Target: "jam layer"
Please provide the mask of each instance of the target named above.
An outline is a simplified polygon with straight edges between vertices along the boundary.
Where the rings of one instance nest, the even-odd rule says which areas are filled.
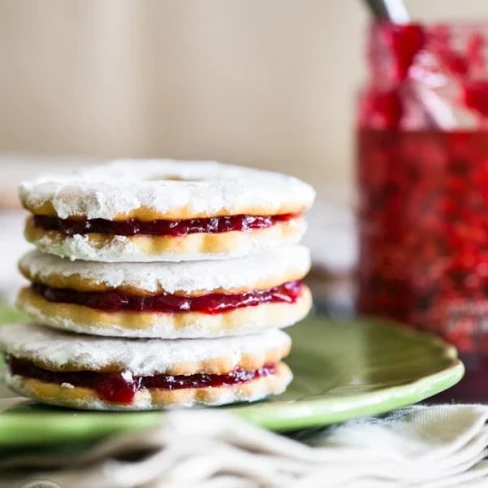
[[[132,219],[124,221],[113,221],[102,219],[61,219],[56,217],[42,216],[34,216],[34,225],[46,231],[59,231],[68,236],[95,233],[125,236],[146,235],[171,236],[184,236],[189,234],[202,233],[214,234],[235,231],[247,232],[251,230],[268,228],[280,222],[286,222],[297,217],[297,214],[283,214],[285,215],[261,216],[242,215],[180,220],[157,220],[145,222]]]
[[[235,369],[229,373],[224,375],[209,374],[173,375],[158,374],[151,376],[133,376],[129,373],[104,373],[92,371],[62,372],[46,370],[37,366],[32,362],[9,355],[6,360],[11,374],[42,381],[47,383],[68,384],[78,387],[94,389],[103,400],[113,403],[130,404],[133,400],[136,392],[142,389],[154,389],[173,390],[193,388],[225,387],[245,383],[263,377],[274,374],[276,369],[276,364],[266,364],[257,370],[249,371],[239,368]]]
[[[116,290],[108,292],[81,292],[71,289],[54,288],[38,283],[32,285],[32,290],[50,302],[75,304],[109,312],[128,311],[170,313],[198,312],[208,314],[216,314],[239,308],[258,305],[264,303],[296,303],[303,290],[303,284],[299,281],[291,281],[279,286],[263,290],[255,290],[243,293],[233,294],[227,294],[211,293],[206,295],[193,297],[165,294],[160,294],[153,296],[143,296],[127,295]]]

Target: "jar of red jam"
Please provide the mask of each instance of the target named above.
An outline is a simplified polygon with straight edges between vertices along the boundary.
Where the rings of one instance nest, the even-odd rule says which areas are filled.
[[[371,26],[369,34],[368,63],[369,76],[359,98],[358,141],[359,238],[360,242],[358,312],[392,318],[444,336],[463,352],[488,355],[488,36],[488,24],[395,25],[381,22]]]

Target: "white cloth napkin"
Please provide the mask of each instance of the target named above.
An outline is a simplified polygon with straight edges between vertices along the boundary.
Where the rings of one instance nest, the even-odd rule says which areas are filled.
[[[488,425],[488,406],[475,405],[415,406],[399,410],[385,416],[365,418],[311,431],[302,431],[291,438],[272,433],[249,424],[221,410],[177,411],[166,414],[160,426],[144,431],[123,435],[106,440],[79,455],[48,453],[0,459],[0,472],[6,472],[7,468],[31,466],[36,467],[36,475],[28,479],[49,480],[63,488],[287,488],[343,488],[420,487],[431,488],[488,486]]]

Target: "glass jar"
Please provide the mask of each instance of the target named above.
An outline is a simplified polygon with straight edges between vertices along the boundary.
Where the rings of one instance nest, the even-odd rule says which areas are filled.
[[[452,24],[432,25],[375,23],[370,29],[368,57],[369,79],[360,95],[357,139],[358,143],[359,239],[360,243],[358,312],[389,317],[443,335],[464,353],[488,354],[488,25],[462,25]]]

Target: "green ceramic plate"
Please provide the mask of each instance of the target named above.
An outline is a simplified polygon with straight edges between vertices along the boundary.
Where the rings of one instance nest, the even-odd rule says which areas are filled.
[[[289,332],[293,339],[293,351],[287,362],[294,372],[295,378],[286,393],[269,401],[236,406],[225,409],[255,424],[274,430],[290,430],[334,423],[361,416],[381,413],[422,400],[452,386],[461,379],[465,368],[457,358],[455,349],[432,337],[385,323],[364,321],[335,322],[320,316],[315,316],[290,329]],[[150,426],[159,421],[163,413],[104,413],[75,411],[32,404],[7,411],[0,415],[0,445],[15,445],[88,439],[122,431],[132,430]]]

